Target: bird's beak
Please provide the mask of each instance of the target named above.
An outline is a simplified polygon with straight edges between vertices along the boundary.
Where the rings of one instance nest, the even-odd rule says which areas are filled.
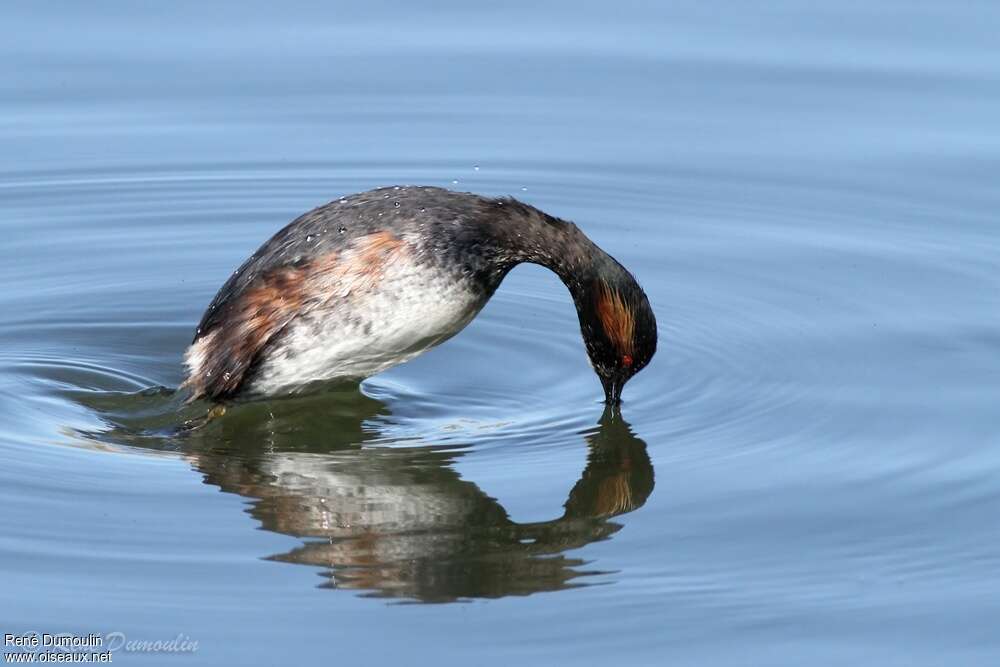
[[[601,380],[606,396],[606,404],[616,408],[620,406],[621,400],[621,394],[625,381],[623,377],[617,374],[610,377],[605,377],[601,376]]]

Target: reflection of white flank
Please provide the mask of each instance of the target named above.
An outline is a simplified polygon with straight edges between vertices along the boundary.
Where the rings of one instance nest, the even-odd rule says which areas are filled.
[[[419,468],[410,470],[372,452],[372,457],[351,457],[349,469],[318,455],[288,453],[273,455],[264,462],[261,472],[273,478],[273,488],[294,495],[300,504],[298,517],[283,517],[302,527],[296,534],[347,537],[370,532],[393,533],[463,526],[487,500],[473,485],[455,478],[444,485],[435,475],[421,482],[421,473],[427,478],[427,471]]]

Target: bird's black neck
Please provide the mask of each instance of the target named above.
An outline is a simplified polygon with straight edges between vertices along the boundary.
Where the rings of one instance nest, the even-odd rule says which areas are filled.
[[[615,260],[586,236],[575,224],[548,215],[533,207],[509,200],[505,204],[509,218],[499,229],[502,236],[501,243],[508,249],[511,266],[521,263],[531,263],[540,265],[553,271],[569,289],[582,319],[585,307],[593,302],[593,292],[599,280],[606,284],[634,283],[632,276]]]

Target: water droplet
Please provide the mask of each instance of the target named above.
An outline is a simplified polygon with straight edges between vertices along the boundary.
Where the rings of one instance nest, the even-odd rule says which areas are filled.
[[[389,195],[388,194],[384,194],[384,199],[388,199],[389,197]]]
[[[230,379],[231,375],[231,373],[227,372],[223,374],[223,379],[227,381]]]
[[[452,184],[457,184],[460,182],[457,179],[456,180],[452,180]]]
[[[395,207],[398,208],[402,205],[400,203],[399,201],[395,201],[394,204]]]
[[[338,228],[338,232],[342,234],[346,232],[346,228],[345,226],[341,226]]]
[[[311,242],[313,237],[311,235],[307,235],[306,240],[307,242]]]
[[[426,210],[426,208],[420,208],[420,212],[425,212]]]
[[[529,189],[526,187],[521,187],[521,191],[526,191]]]
[[[474,171],[480,171],[480,166],[478,165],[474,165],[473,167]]]
[[[344,203],[346,202],[346,198],[345,197],[341,197],[339,200],[340,203]]]

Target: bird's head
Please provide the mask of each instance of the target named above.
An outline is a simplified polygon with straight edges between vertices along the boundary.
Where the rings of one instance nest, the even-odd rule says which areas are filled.
[[[622,390],[626,382],[649,363],[656,351],[657,339],[656,320],[646,295],[631,274],[615,263],[613,270],[599,273],[587,290],[583,290],[583,303],[578,303],[583,337],[592,366],[602,382],[608,404],[614,406],[620,405]]]

